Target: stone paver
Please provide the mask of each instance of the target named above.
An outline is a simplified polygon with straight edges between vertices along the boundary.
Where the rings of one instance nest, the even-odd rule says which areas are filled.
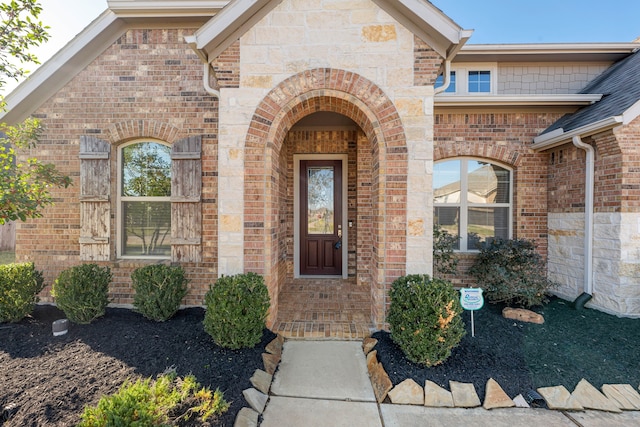
[[[387,393],[392,403],[397,404],[401,404],[424,405],[424,389],[413,380],[409,378],[397,385],[390,391]]]
[[[496,409],[489,411],[482,408],[469,409],[459,408],[433,408],[404,405],[382,404],[381,412],[385,427],[458,427],[462,426],[489,427],[541,426],[548,427],[577,427],[574,423],[561,413],[556,411],[525,409]]]
[[[615,402],[609,399],[601,393],[592,385],[583,378],[578,384],[572,394],[572,398],[576,400],[583,408],[619,413],[621,411]]]
[[[360,342],[334,341],[287,341],[284,345],[281,362],[271,387],[272,395],[326,399],[362,401],[376,402],[367,372],[365,359]]]
[[[243,391],[243,395],[245,399],[254,410],[259,413],[263,412],[268,399],[267,395],[262,393],[254,388],[250,388]]]
[[[483,409],[490,409],[503,408],[514,407],[515,404],[504,391],[500,385],[491,377],[487,382],[486,386],[485,399],[483,405]]]
[[[549,387],[538,388],[537,391],[545,400],[550,409],[562,410],[577,411],[583,410],[583,408],[576,400],[572,398],[571,393],[563,386],[555,386]]]
[[[475,389],[474,385],[470,383],[462,383],[454,381],[450,381],[449,383],[453,399],[454,406],[461,408],[471,408],[475,407],[480,406],[480,401]]]
[[[604,384],[602,388],[603,393],[610,399],[616,402],[619,407],[624,410],[640,410],[640,395],[630,384]]]
[[[257,369],[254,373],[250,380],[251,384],[258,390],[265,394],[268,394],[271,384],[273,377],[269,374],[263,370]]]
[[[426,379],[424,388],[425,390],[425,406],[434,407],[454,407],[453,398],[451,392],[441,387],[434,382]]]
[[[329,426],[336,427],[382,427],[378,410],[377,403],[361,402],[352,402],[314,399],[304,399],[272,396],[263,415],[262,427],[325,427]]]
[[[245,407],[240,410],[238,414],[234,423],[234,427],[255,427],[257,426],[259,414],[251,408],[247,408]]]

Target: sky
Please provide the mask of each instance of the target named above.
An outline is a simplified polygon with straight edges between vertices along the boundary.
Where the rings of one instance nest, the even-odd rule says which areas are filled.
[[[432,0],[433,4],[440,9],[463,28],[475,30],[468,44],[497,43],[628,42],[640,37],[640,0],[537,0],[533,1],[517,0]],[[103,12],[107,7],[107,0],[40,0],[43,10],[41,17],[42,22],[50,27],[51,38],[46,44],[34,50],[41,62],[46,61]],[[36,66],[29,64],[25,68],[33,72]],[[2,88],[5,94],[16,84]]]

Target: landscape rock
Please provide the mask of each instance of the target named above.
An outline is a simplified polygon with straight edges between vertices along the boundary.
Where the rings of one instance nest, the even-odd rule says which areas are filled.
[[[265,351],[271,354],[274,354],[281,355],[284,343],[284,338],[282,335],[278,334],[276,338],[274,339],[265,347]]]
[[[602,386],[602,390],[605,396],[616,403],[622,410],[640,410],[640,394],[629,384],[606,384]]]
[[[483,408],[488,409],[503,408],[514,407],[515,404],[504,391],[500,385],[491,377],[487,382],[486,386],[485,399],[483,404]]]
[[[593,409],[597,410],[617,413],[622,412],[614,401],[610,400],[586,380],[582,378],[571,395],[580,405],[587,409]]]
[[[410,377],[394,387],[388,394],[392,403],[397,404],[420,405],[424,405],[424,389],[413,380]]]
[[[502,314],[504,318],[516,320],[524,322],[539,324],[544,324],[544,317],[541,315],[530,310],[519,308],[511,308],[507,307],[503,309]]]
[[[426,380],[424,389],[425,391],[424,405],[428,407],[454,407],[453,398],[451,393],[437,384],[429,380]]]
[[[522,395],[523,394],[520,394],[515,397],[514,397],[513,401],[516,407],[519,408],[530,408],[530,406]]]
[[[265,370],[268,374],[273,375],[276,370],[281,358],[281,354],[262,353],[262,357]]]
[[[384,369],[381,363],[377,363],[373,369],[370,373],[372,385],[376,398],[378,403],[382,403],[386,397],[389,391],[392,389],[393,385],[388,375]]]
[[[362,348],[365,355],[368,355],[369,353],[375,346],[378,342],[378,340],[374,338],[368,337],[363,340]]]
[[[259,413],[250,408],[245,407],[240,409],[239,413],[237,415],[234,423],[234,427],[257,427],[258,421]]]
[[[584,409],[572,396],[564,386],[555,386],[553,387],[548,387],[538,388],[537,391],[545,400],[549,409],[573,411],[581,411]]]
[[[264,411],[268,398],[268,396],[262,393],[254,388],[243,390],[243,395],[248,404],[257,412],[260,414]]]
[[[476,392],[473,384],[469,383],[462,383],[454,381],[449,381],[449,383],[453,399],[454,406],[462,408],[470,408],[477,407],[481,405],[479,398]]]
[[[374,350],[369,353],[366,355],[367,368],[371,376],[371,373],[378,363],[377,358],[377,350]]]
[[[262,370],[257,369],[254,373],[250,380],[251,383],[256,389],[265,394],[268,394],[272,382],[273,376]]]

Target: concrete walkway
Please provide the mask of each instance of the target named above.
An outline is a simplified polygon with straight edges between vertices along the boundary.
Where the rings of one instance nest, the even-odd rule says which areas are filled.
[[[368,376],[365,357],[360,342],[334,341],[287,341],[284,345],[281,362],[272,384],[270,397],[263,415],[262,427],[336,426],[355,427],[393,427],[416,426],[455,427],[469,425],[481,427],[541,426],[550,427],[571,427],[640,426],[640,412],[628,412],[620,414],[612,414],[594,411],[570,413],[538,409],[501,409],[488,411],[481,408],[472,409],[450,408],[432,408],[405,405],[377,404]]]

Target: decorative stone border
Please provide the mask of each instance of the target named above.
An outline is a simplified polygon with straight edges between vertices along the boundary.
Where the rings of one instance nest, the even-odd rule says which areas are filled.
[[[449,381],[450,392],[427,379],[424,388],[411,379],[407,379],[394,387],[381,363],[377,361],[377,351],[373,349],[378,341],[373,338],[364,338],[362,347],[367,359],[367,367],[377,401],[381,404],[388,395],[392,404],[404,404],[434,407],[450,407],[469,408],[482,406],[473,384]],[[640,411],[640,393],[629,384],[604,384],[601,392],[587,381],[582,378],[572,394],[563,386],[537,388],[537,391],[546,403],[549,409],[565,411],[582,411],[587,409],[617,413],[624,411]],[[489,379],[487,383],[484,403],[482,407],[488,410],[496,408],[522,407],[529,408],[528,404],[521,394],[511,399],[494,379]]]
[[[256,370],[250,380],[253,387],[242,391],[243,395],[250,407],[245,407],[241,409],[237,415],[234,423],[234,427],[257,427],[259,416],[263,412],[269,397],[269,392],[274,375],[281,358],[284,341],[284,337],[278,334],[276,338],[269,343],[265,348],[266,353],[262,354],[264,370],[258,369]]]

